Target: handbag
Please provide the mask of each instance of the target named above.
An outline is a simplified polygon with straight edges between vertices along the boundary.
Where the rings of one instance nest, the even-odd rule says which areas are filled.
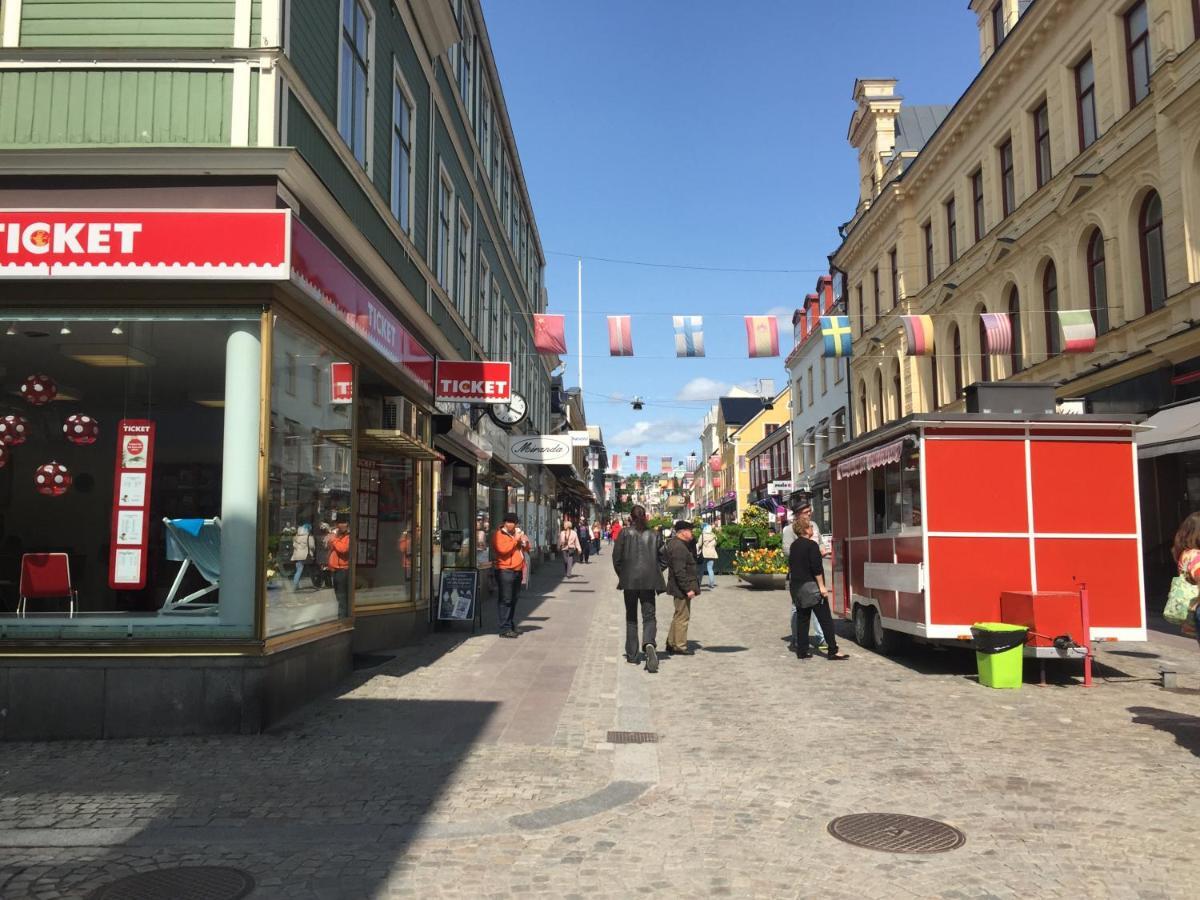
[[[797,589],[793,591],[793,597],[796,603],[797,609],[809,609],[817,607],[824,599],[823,595],[815,581],[807,581],[800,584]]]
[[[1173,624],[1182,626],[1189,620],[1189,612],[1200,594],[1200,588],[1189,582],[1183,575],[1177,575],[1172,579],[1166,603],[1163,612],[1163,618]]]

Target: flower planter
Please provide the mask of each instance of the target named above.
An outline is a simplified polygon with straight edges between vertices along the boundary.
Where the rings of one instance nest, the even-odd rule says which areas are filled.
[[[745,582],[750,588],[758,590],[776,590],[786,588],[786,575],[781,573],[742,573],[737,575],[738,579]]]

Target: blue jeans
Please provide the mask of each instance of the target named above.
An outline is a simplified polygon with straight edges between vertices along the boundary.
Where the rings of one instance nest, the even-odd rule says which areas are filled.
[[[498,607],[498,632],[502,634],[506,632],[515,630],[514,620],[518,597],[521,585],[522,572],[518,570],[499,569],[497,573],[498,591],[497,599]]]
[[[813,636],[816,638],[815,647],[826,642],[824,632],[816,616],[811,616],[812,628],[815,633]],[[799,645],[797,630],[799,626],[799,612],[793,602],[791,617],[791,632],[794,642]]]
[[[705,559],[705,570],[707,575],[708,583],[710,588],[715,588],[716,584],[714,570],[715,560],[711,559]]]
[[[293,590],[298,590],[303,574],[305,565],[305,561],[297,561],[295,564],[295,570],[293,578]]]

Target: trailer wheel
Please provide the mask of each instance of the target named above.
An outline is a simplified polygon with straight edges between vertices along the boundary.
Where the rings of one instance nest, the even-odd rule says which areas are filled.
[[[905,635],[899,632],[884,627],[877,609],[872,617],[872,643],[876,651],[884,656],[893,656],[900,652],[904,646]]]
[[[873,624],[877,617],[873,607],[857,604],[853,608],[854,637],[857,644],[866,649],[871,649],[875,647],[875,633]]]

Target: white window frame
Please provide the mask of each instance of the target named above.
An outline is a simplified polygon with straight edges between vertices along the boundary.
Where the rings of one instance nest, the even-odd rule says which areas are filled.
[[[374,76],[375,54],[375,21],[373,7],[364,0],[339,0],[338,60],[337,77],[337,126],[339,134],[350,152],[368,174],[372,174],[374,100],[372,87]],[[364,158],[360,159],[354,152],[353,133],[348,137],[343,128],[343,54],[346,50],[345,38],[347,33],[345,17],[347,3],[363,12],[366,23],[366,62],[364,110],[365,114],[363,145]],[[352,123],[346,123],[347,130],[352,129]]]
[[[491,345],[488,351],[493,359],[501,359],[503,319],[501,313],[502,298],[498,279],[493,275],[491,279]]]
[[[453,184],[445,167],[439,161],[439,172],[435,230],[435,276],[439,284],[452,295],[453,250],[455,194]]]
[[[466,208],[461,202],[456,205],[458,210],[454,246],[454,304],[469,327],[471,320],[471,258],[471,240],[472,224]]]
[[[490,354],[490,340],[491,288],[492,282],[490,266],[484,254],[479,252],[479,273],[478,296],[479,304],[476,328],[477,328],[476,336],[485,354]]]
[[[390,205],[393,214],[405,232],[412,236],[413,226],[413,209],[415,185],[415,167],[414,162],[416,126],[416,106],[414,97],[401,71],[398,61],[394,60],[393,73],[392,125]],[[407,203],[407,208],[403,210],[399,209],[398,187],[401,182],[397,178],[397,148],[400,141],[395,114],[397,101],[401,96],[408,109],[408,144]]]

